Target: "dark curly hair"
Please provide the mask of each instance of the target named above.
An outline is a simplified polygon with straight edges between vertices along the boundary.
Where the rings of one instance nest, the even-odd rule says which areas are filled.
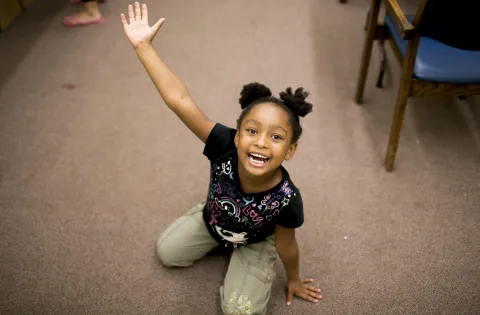
[[[280,93],[280,98],[272,96],[271,90],[269,88],[262,84],[255,82],[243,86],[240,96],[239,102],[241,106],[242,111],[237,121],[237,130],[239,130],[243,120],[247,115],[256,105],[264,103],[273,103],[285,110],[289,114],[289,119],[293,132],[291,143],[296,143],[302,134],[302,126],[301,128],[299,117],[305,117],[308,113],[312,112],[312,104],[305,101],[309,94],[309,93],[302,88],[297,88],[293,94],[291,87]]]

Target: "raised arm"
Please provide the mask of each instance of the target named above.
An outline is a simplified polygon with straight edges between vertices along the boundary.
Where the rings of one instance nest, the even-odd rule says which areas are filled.
[[[195,103],[187,89],[181,81],[160,58],[152,45],[152,41],[159,30],[165,19],[161,19],[151,27],[148,24],[148,13],[147,6],[143,4],[141,10],[139,2],[135,2],[134,7],[130,4],[128,7],[129,23],[124,14],[121,14],[121,19],[127,37],[134,48],[138,57],[166,104],[200,140],[205,143],[215,123],[206,116]]]

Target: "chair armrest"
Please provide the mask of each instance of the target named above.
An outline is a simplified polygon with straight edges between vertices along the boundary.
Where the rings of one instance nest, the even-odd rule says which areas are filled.
[[[387,11],[394,23],[396,28],[399,32],[403,40],[407,40],[412,39],[415,33],[415,27],[407,19],[405,15],[399,5],[397,0],[384,0]]]

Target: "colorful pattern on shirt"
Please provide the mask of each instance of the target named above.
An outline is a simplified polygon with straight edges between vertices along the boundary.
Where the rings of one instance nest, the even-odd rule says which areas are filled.
[[[265,193],[253,194],[246,196],[243,195],[238,188],[236,172],[237,168],[236,158],[236,154],[223,160],[212,163],[210,185],[205,212],[205,220],[212,235],[227,247],[231,243],[233,247],[261,241],[273,232],[275,227],[276,218],[284,207],[288,206],[292,198],[297,196],[296,189],[287,177],[278,185]]]

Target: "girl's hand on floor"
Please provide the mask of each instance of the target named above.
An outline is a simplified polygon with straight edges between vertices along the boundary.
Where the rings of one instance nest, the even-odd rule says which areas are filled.
[[[314,279],[306,279],[302,280],[298,279],[299,280],[288,281],[287,305],[291,305],[294,295],[305,300],[311,302],[316,303],[323,297],[319,294],[322,291],[307,283],[312,283]]]
[[[151,43],[151,42],[159,30],[165,19],[163,18],[151,27],[148,24],[148,12],[146,4],[142,4],[142,8],[140,10],[140,4],[137,2],[134,3],[135,13],[132,5],[128,5],[128,12],[129,20],[128,24],[124,14],[122,13],[120,17],[123,24],[125,33],[128,39],[135,49],[141,44],[144,43]]]

